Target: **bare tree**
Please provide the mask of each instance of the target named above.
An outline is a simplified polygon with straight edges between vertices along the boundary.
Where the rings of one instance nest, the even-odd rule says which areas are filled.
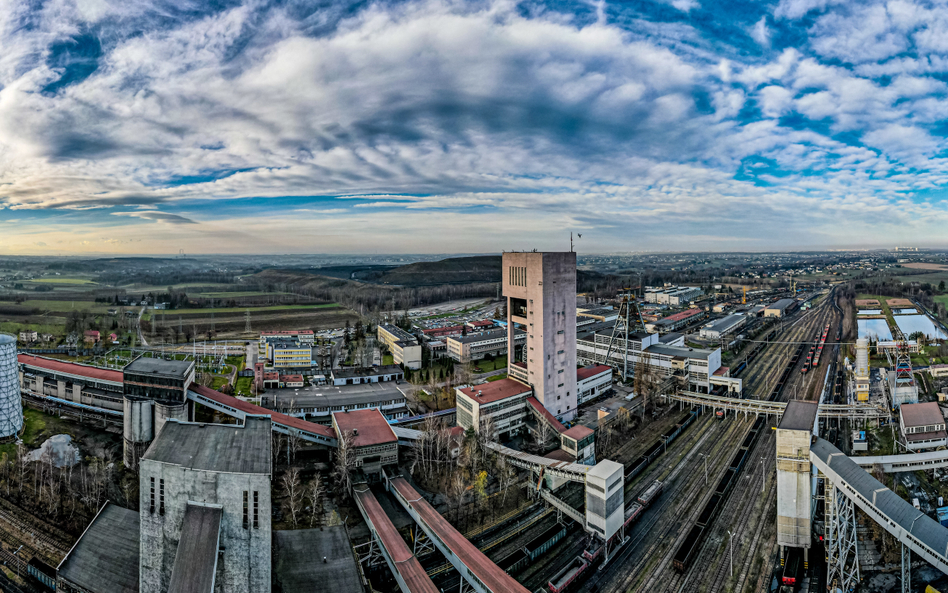
[[[516,468],[511,464],[506,456],[502,455],[497,455],[495,460],[496,476],[500,491],[503,493],[501,505],[505,504],[510,487],[516,483],[518,479]]]
[[[356,457],[353,449],[354,435],[353,431],[342,431],[338,436],[338,444],[335,456],[335,463],[333,471],[333,476],[336,488],[346,497],[351,491],[352,481],[352,474],[356,467]]]
[[[285,497],[284,500],[284,505],[289,515],[294,528],[298,526],[298,519],[302,509],[304,494],[299,477],[299,469],[295,467],[291,467],[283,474],[282,483]]]
[[[287,454],[287,464],[291,465],[295,462],[295,458],[297,453],[301,447],[302,441],[299,431],[293,429],[289,429],[287,439],[286,437],[287,446],[286,450]]]
[[[317,522],[322,523],[322,510],[323,498],[326,489],[323,483],[321,475],[317,473],[313,479],[308,484],[306,490],[306,494],[310,504],[311,513],[310,516],[310,526],[313,527]]]
[[[558,436],[558,432],[547,422],[542,419],[538,419],[536,431],[533,433],[534,441],[532,448],[537,454],[542,454],[552,448],[557,444]]]
[[[658,367],[651,363],[651,356],[646,352],[642,352],[641,357],[635,369],[635,374],[633,382],[633,389],[636,394],[643,398],[642,403],[643,414],[651,408],[652,402],[652,398],[657,394],[661,384],[661,374]]]

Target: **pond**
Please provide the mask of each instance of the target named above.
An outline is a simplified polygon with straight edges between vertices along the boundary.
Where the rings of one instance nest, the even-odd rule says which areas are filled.
[[[882,314],[882,310],[870,309],[872,310],[866,309],[868,310],[860,310],[858,311],[858,315],[877,315]]]
[[[902,315],[894,317],[899,328],[907,337],[916,332],[922,332],[931,338],[946,339],[945,332],[937,328],[929,317],[925,315]]]
[[[914,315],[919,314],[917,310],[913,308],[907,309],[893,309],[893,315]]]
[[[857,319],[858,331],[858,337],[861,338],[867,337],[876,340],[891,340],[892,336],[887,323],[886,319]]]

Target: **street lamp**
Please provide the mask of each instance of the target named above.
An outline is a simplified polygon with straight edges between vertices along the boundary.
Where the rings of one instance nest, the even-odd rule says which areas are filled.
[[[764,464],[765,458],[761,457],[761,465],[762,471],[761,469],[762,477],[762,487],[761,491],[762,495],[764,493],[765,485],[765,471]]]
[[[728,530],[727,532],[729,536],[729,540],[730,562],[730,576],[733,577],[733,540],[732,533]]]
[[[22,549],[23,545],[21,545],[13,554],[16,560],[16,567],[18,580],[20,577],[19,566],[21,561],[19,557],[17,556],[18,552]]]

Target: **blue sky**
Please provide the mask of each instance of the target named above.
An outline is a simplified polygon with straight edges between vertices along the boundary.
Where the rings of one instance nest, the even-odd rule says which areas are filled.
[[[948,5],[911,1],[781,0],[757,3],[717,0],[599,1],[243,2],[99,0],[9,1],[0,16],[0,250],[5,253],[239,253],[467,252],[565,248],[569,231],[583,232],[581,251],[796,249],[913,245],[948,248]]]

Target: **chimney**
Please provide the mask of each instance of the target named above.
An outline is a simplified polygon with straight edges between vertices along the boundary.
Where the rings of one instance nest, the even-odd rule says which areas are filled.
[[[354,436],[358,436],[358,428],[354,428],[353,430],[353,434]]]

